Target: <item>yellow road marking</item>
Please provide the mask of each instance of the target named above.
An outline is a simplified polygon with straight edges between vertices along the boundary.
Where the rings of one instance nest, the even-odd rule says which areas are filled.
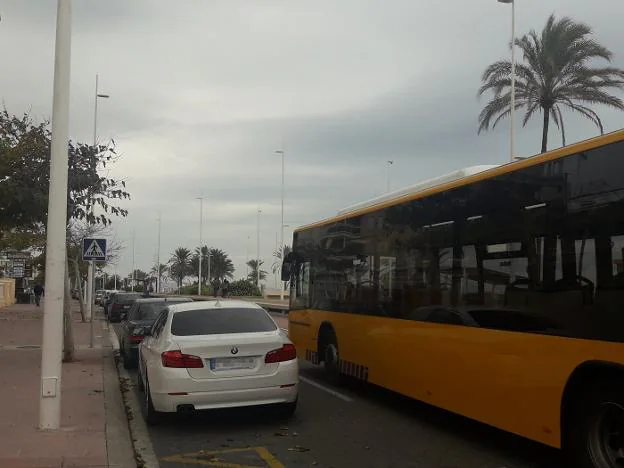
[[[249,452],[255,452],[267,464],[267,468],[285,468],[271,453],[267,448],[261,447],[251,447],[209,451],[202,451],[170,456],[161,458],[161,461],[173,463],[191,464],[223,468],[258,468],[253,466],[221,461],[217,455],[224,455],[232,453]],[[213,458],[200,459],[199,456],[204,457],[211,457]]]

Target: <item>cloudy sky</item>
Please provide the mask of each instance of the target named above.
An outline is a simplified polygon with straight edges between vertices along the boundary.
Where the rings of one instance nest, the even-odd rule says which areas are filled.
[[[335,214],[338,209],[385,192],[387,160],[394,160],[389,177],[392,190],[470,165],[505,163],[508,159],[508,123],[487,134],[477,135],[477,116],[484,102],[476,97],[481,72],[489,63],[508,56],[511,8],[494,0],[308,0],[130,0],[74,0],[73,5],[71,108],[71,138],[92,141],[95,74],[100,74],[100,91],[112,97],[99,103],[98,140],[115,139],[121,157],[111,176],[125,179],[132,194],[127,218],[115,221],[114,236],[125,245],[117,270],[124,275],[131,271],[133,230],[135,232],[135,267],[148,270],[155,264],[159,210],[162,214],[161,261],[166,260],[178,245],[193,248],[199,244],[199,197],[204,195],[204,242],[227,251],[235,263],[237,278],[245,275],[246,256],[255,257],[257,209],[262,209],[260,224],[260,256],[270,268],[280,222],[281,160],[274,150],[285,149],[286,158],[285,238],[292,238],[292,228]],[[29,112],[41,120],[51,115],[56,0],[0,0],[0,54],[3,66],[0,75],[0,96],[11,113]],[[624,45],[621,26],[624,3],[618,0],[517,0],[516,25],[518,33],[541,28],[550,12],[590,23],[598,40],[615,52],[615,64],[624,68]],[[534,155],[540,148],[540,119],[518,131],[518,155]],[[597,134],[592,124],[573,115],[565,115],[569,142],[581,140]],[[599,108],[607,132],[624,127],[623,115]],[[551,132],[551,148],[560,144],[560,136]]]

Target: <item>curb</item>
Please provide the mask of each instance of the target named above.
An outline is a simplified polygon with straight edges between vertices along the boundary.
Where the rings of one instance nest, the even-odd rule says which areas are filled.
[[[133,446],[135,454],[136,464],[137,468],[160,468],[159,462],[152,445],[147,428],[142,415],[140,404],[134,391],[135,383],[127,371],[120,363],[119,356],[119,342],[115,331],[113,327],[109,325],[109,338],[115,354],[115,365],[117,369],[121,391],[126,413]]]

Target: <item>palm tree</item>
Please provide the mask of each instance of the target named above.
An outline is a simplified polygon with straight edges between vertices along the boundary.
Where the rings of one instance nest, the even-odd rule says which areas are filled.
[[[255,258],[246,262],[247,266],[249,266],[250,270],[249,275],[248,273],[248,278],[255,286],[259,287],[258,280],[258,262]],[[260,273],[260,279],[261,281],[266,279],[267,273],[266,271],[261,269],[264,262],[261,260],[259,261]]]
[[[168,264],[155,264],[150,271],[150,274],[157,278],[158,283],[157,286],[160,290],[160,285],[162,282],[163,278],[165,278],[166,274],[169,269],[169,268]]]
[[[214,248],[210,248],[210,273],[211,279],[215,279],[221,282],[227,278],[232,279],[235,268],[232,261],[224,251]]]
[[[515,108],[525,108],[523,127],[536,112],[541,112],[543,117],[542,142],[541,152],[546,152],[550,118],[561,131],[563,143],[565,147],[565,131],[562,109],[568,109],[590,119],[603,134],[602,123],[597,113],[588,106],[599,104],[624,110],[624,101],[606,91],[610,89],[620,90],[624,88],[624,70],[613,67],[597,67],[590,63],[599,58],[611,62],[613,54],[593,39],[591,27],[583,23],[578,23],[567,17],[558,20],[551,14],[539,36],[534,30],[515,41],[515,45],[523,52],[524,63],[519,63],[516,68]],[[479,116],[479,132],[493,128],[505,117],[510,115],[511,62],[498,60],[484,71],[479,96],[492,90],[494,98],[484,107]]]
[[[271,268],[274,275],[281,271],[283,255],[282,257],[282,248],[278,246],[278,249],[273,253],[274,261]],[[293,249],[288,245],[284,245],[283,248],[286,257]]]
[[[181,288],[184,278],[190,274],[190,268],[191,252],[189,249],[182,247],[178,247],[175,251],[170,260],[169,272],[177,282],[179,290]]]

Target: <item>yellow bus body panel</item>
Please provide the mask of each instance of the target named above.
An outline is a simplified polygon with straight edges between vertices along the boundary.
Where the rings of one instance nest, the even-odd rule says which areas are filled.
[[[308,352],[317,352],[318,331],[324,322],[331,324],[336,333],[341,359],[368,368],[368,382],[467,417],[554,447],[560,447],[561,435],[560,431],[561,401],[566,384],[573,371],[584,362],[599,361],[624,364],[624,344],[544,335],[502,331],[316,310],[297,310],[289,312],[289,335],[295,344],[299,357],[304,358]]]

